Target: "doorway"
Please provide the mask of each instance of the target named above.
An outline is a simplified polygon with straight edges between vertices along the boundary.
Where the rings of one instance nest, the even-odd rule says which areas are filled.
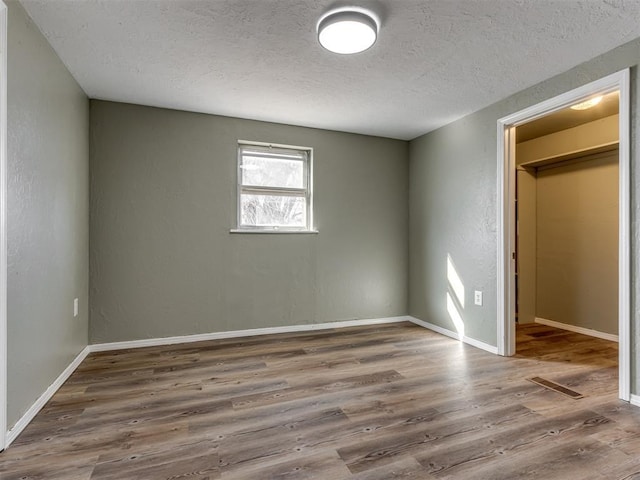
[[[618,166],[617,177],[618,188],[617,275],[617,330],[619,341],[619,397],[629,402],[630,396],[630,239],[629,130],[629,73],[627,69],[504,118],[498,121],[498,201],[499,206],[498,229],[499,234],[498,263],[498,354],[509,356],[516,353],[516,316],[531,315],[531,309],[523,297],[519,298],[518,289],[523,290],[523,279],[518,280],[516,256],[518,248],[516,194],[519,165],[526,173],[526,168],[520,165],[528,160],[516,159],[517,128],[533,124],[544,117],[560,112],[568,107],[599,97],[619,97],[619,115],[616,121],[618,128],[619,141],[617,153]],[[568,171],[576,169],[575,162],[594,162],[600,166],[611,163],[613,145],[600,144],[585,150],[575,149],[567,156],[540,156],[529,164],[530,170],[540,170],[560,161],[566,162],[562,168]],[[520,188],[526,188],[525,183],[532,180],[521,173]],[[562,188],[557,181],[544,181],[551,188]]]
[[[618,244],[619,112],[619,92],[615,91],[558,111],[516,127],[516,278],[516,321],[519,327],[536,323],[618,342]]]

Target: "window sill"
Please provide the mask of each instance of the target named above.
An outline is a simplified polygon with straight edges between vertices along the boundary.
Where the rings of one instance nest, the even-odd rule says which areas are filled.
[[[317,234],[320,232],[316,230],[280,230],[272,229],[274,230],[260,229],[231,229],[229,233],[236,234],[299,234]]]

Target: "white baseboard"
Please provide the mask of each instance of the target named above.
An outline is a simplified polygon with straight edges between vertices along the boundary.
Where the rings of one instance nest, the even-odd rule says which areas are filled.
[[[457,333],[447,329],[416,318],[409,316],[409,321],[415,324],[449,337],[453,338],[462,342],[491,353],[497,355],[498,351],[497,347],[488,344],[466,336],[462,336]]]
[[[80,352],[70,364],[56,379],[26,412],[6,434],[5,447],[6,449],[33,419],[37,414],[51,398],[75,370],[91,351],[88,345]]]
[[[635,406],[640,407],[640,395],[636,395],[632,394],[630,396],[630,404]]]
[[[222,339],[237,338],[251,336],[266,335],[284,333],[291,333],[349,327],[358,326],[363,326],[411,321],[410,317],[406,316],[397,316],[395,317],[390,317],[370,319],[362,319],[322,323],[252,329],[210,333],[179,336],[115,342],[90,345],[91,352],[98,352],[155,346],[160,346],[204,341]]]
[[[540,324],[557,328],[582,334],[615,342],[619,341],[618,335],[610,334],[591,329],[576,326],[562,323],[547,319],[536,317],[534,322]]]

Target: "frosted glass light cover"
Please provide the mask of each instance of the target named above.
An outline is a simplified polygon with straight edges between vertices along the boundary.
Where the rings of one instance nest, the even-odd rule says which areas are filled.
[[[326,49],[332,52],[340,54],[352,54],[361,52],[368,49],[375,43],[377,36],[377,24],[372,18],[361,12],[344,11],[332,14],[326,17],[319,23],[318,30],[318,39],[321,45]]]

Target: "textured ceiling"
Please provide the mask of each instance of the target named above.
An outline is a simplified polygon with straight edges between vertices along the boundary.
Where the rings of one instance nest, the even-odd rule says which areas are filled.
[[[361,0],[353,3],[373,9],[382,19],[379,41],[370,50],[353,56],[341,56],[324,51],[317,42],[315,28],[318,18],[329,9],[341,5],[332,0],[20,0],[89,97],[110,100],[406,139],[411,139],[479,109],[640,36],[640,0]]]

